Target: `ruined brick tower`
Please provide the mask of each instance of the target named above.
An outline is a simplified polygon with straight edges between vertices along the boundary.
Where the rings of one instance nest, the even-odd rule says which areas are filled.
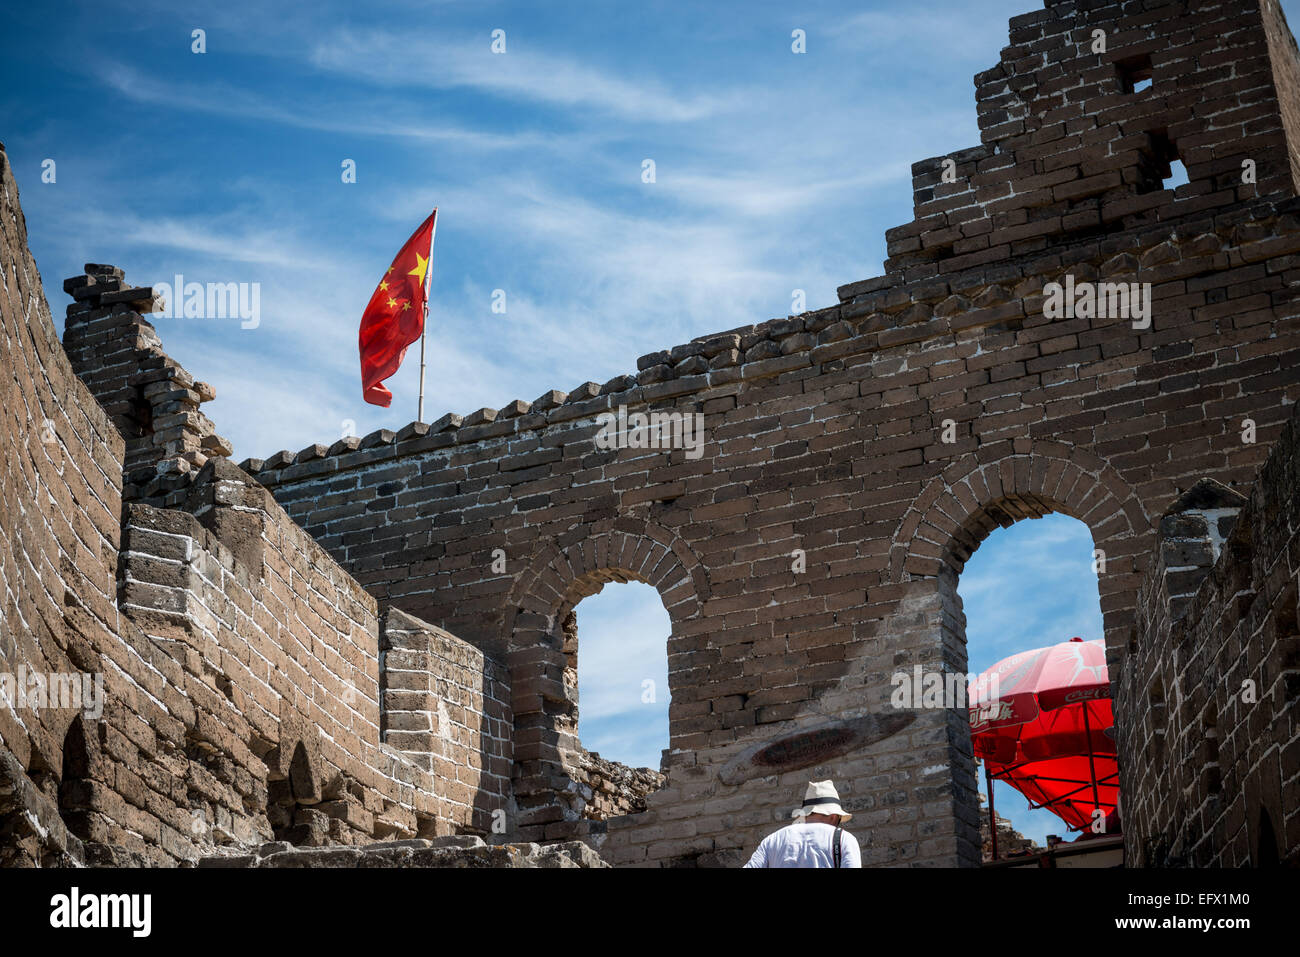
[[[870,865],[967,865],[979,862],[978,803],[965,711],[892,709],[890,675],[914,667],[966,672],[965,621],[956,586],[965,562],[994,527],[1059,511],[1085,522],[1105,560],[1098,577],[1117,717],[1127,851],[1133,864],[1258,864],[1300,856],[1296,720],[1297,440],[1293,406],[1299,396],[1300,56],[1275,0],[1216,3],[1063,2],[1014,19],[998,64],[975,78],[981,145],[914,164],[915,220],[890,231],[885,275],[842,286],[834,306],[700,338],[640,359],[637,373],[523,401],[232,465],[198,406],[208,391],[157,356],[136,307],[150,298],[106,270],[75,280],[63,354],[51,337],[5,166],[6,390],[5,618],[41,635],[0,647],[4,660],[113,661],[134,690],[98,730],[52,720],[31,727],[0,716],[11,777],[36,808],[56,807],[92,846],[138,840],[140,853],[192,858],[208,846],[181,828],[192,813],[221,822],[226,843],[268,838],[353,843],[378,837],[491,832],[503,817],[510,839],[587,841],[615,865],[736,864],[781,821],[809,777],[834,777]],[[669,612],[670,743],[660,783],[596,761],[576,739],[571,610],[606,581],[650,583]],[[597,446],[598,414],[619,408],[704,416],[704,453]],[[158,364],[140,377],[95,358],[103,340]],[[1054,283],[1100,296],[1064,316],[1045,306]],[[54,420],[59,443],[32,443],[41,415]],[[48,485],[61,510],[22,511]],[[125,788],[102,768],[139,765]],[[158,797],[161,768],[187,782]],[[1188,182],[1166,189],[1175,161]]]

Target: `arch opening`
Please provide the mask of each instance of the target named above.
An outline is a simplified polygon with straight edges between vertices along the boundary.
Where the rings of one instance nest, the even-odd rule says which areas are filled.
[[[642,583],[642,603],[668,617],[661,625],[657,653],[662,681],[648,674],[633,674],[638,710],[647,678],[654,681],[650,704],[666,711],[672,699],[673,672],[689,668],[688,655],[673,655],[708,594],[708,577],[687,545],[659,526],[622,523],[564,547],[550,542],[535,553],[513,590],[505,637],[514,721],[513,791],[516,808],[515,825],[509,829],[527,839],[560,840],[604,831],[604,820],[643,809],[640,798],[662,786],[661,758],[648,759],[644,772],[589,754],[579,735],[578,667],[582,657],[577,607],[612,584]],[[615,784],[616,796],[604,792]]]
[[[931,479],[900,521],[889,549],[888,581],[899,586],[913,583],[924,592],[932,588],[938,635],[926,650],[924,663],[950,673],[968,674],[966,619],[957,587],[968,560],[995,530],[1059,513],[1082,522],[1089,531],[1100,568],[1095,580],[1104,626],[1105,663],[1115,675],[1132,634],[1137,605],[1137,584],[1154,542],[1154,525],[1134,490],[1115,469],[1091,451],[1052,439],[1015,440],[1016,451],[990,462],[964,456]],[[949,709],[945,735],[953,810],[953,854],[958,864],[978,867],[981,858],[980,801],[968,713],[964,703]]]
[[[1088,525],[1039,501],[1017,518],[1004,506],[994,506],[977,514],[967,536],[957,540],[947,574],[939,576],[952,601],[951,634],[944,636],[952,667],[976,676],[1016,654],[1072,641],[1103,641],[1105,630],[1098,579],[1105,563]],[[1084,735],[1095,755],[1089,760],[1086,749],[1056,760],[1051,767],[1027,760],[1036,750],[1034,744],[1019,745],[1014,759],[1005,763],[981,760],[970,738],[970,724],[963,727],[974,765],[974,788],[978,793],[982,862],[999,860],[1028,855],[1101,836],[1115,837],[1116,818],[1111,801],[1116,789],[1113,722],[1109,732],[1096,726],[1113,718],[1109,699],[1071,704],[1047,718],[1060,730],[1084,718]],[[994,746],[988,728],[983,729],[979,751],[987,756]],[[990,820],[988,790],[991,775],[996,822]],[[1014,736],[1018,728],[1001,728],[995,737]],[[1000,757],[1007,757],[1006,742],[999,742]],[[979,534],[993,520],[997,527]],[[1104,757],[1094,744],[1110,751]],[[1093,653],[1102,661],[1102,648]]]
[[[582,600],[565,622],[565,652],[572,679],[578,689],[577,736],[585,749],[630,767],[658,769],[669,743],[668,724],[669,702],[667,646],[672,624],[656,590],[642,582],[605,585],[601,591]]]
[[[604,833],[609,819],[646,810],[646,796],[664,785],[661,763],[669,745],[669,710],[668,651],[674,624],[658,589],[623,570],[604,569],[573,581],[553,615],[530,627],[526,616],[516,623],[511,667],[516,724],[515,796],[523,833],[548,840]]]

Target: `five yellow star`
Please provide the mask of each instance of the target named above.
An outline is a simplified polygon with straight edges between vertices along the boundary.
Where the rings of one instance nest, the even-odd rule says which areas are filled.
[[[389,287],[386,281],[381,281],[379,288],[382,290],[387,290]]]

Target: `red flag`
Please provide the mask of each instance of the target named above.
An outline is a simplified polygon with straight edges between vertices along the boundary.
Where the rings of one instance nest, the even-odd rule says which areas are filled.
[[[364,401],[386,407],[392,403],[392,392],[381,383],[397,371],[409,346],[423,334],[426,297],[426,277],[431,257],[437,212],[436,208],[403,246],[377,287],[362,317],[359,334],[359,344]]]

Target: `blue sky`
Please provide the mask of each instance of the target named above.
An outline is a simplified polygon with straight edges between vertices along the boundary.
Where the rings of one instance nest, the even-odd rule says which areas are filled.
[[[417,356],[387,383],[397,397],[387,410],[361,402],[355,337],[362,309],[397,249],[435,204],[440,208],[432,290],[426,420],[634,372],[636,357],[707,333],[787,314],[798,289],[811,309],[834,303],[836,285],[880,274],[886,229],[911,220],[910,163],[978,143],[972,75],[997,63],[1010,16],[1040,8],[1031,0],[913,3],[547,3],[464,2],[270,5],[236,0],[219,4],[7,3],[0,12],[0,130],[19,181],[32,247],[59,322],[67,302],[60,283],[88,261],[115,263],[137,284],[172,280],[260,283],[261,322],[247,330],[235,319],[157,319],[164,346],[218,395],[205,409],[242,459],[405,424],[415,417]],[[963,576],[974,669],[1012,651],[1076,634],[1095,638],[1086,594],[1066,608],[1068,561],[1026,562],[1023,555],[1065,554],[1063,526],[1046,519],[992,536]],[[654,765],[666,734],[666,680],[653,707],[640,704],[640,682],[661,658],[668,620],[653,620],[653,596],[613,587],[582,605],[584,735],[607,756]],[[194,29],[206,31],[206,54],[192,53]],[[806,31],[806,54],[790,50],[795,29]],[[505,30],[506,53],[491,52],[493,30]],[[40,181],[45,159],[56,160],[56,182]],[[342,183],[343,161],[356,161],[356,183]],[[506,313],[492,312],[493,290],[505,291]],[[655,182],[641,181],[645,159],[655,161]],[[630,668],[635,695],[616,683]]]
[[[601,592],[583,600],[577,608],[578,624],[579,737],[586,748],[608,758],[636,766],[659,768],[662,753],[669,744],[667,658],[667,643],[671,628],[669,616],[656,590],[647,584],[634,582],[607,584]]]

